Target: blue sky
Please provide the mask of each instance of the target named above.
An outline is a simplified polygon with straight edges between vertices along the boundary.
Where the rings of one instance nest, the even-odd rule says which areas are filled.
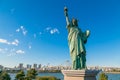
[[[64,65],[66,60],[70,60],[69,48],[68,47],[67,36],[66,23],[64,14],[63,10],[64,6],[67,6],[68,8],[69,15],[70,19],[75,18],[79,19],[79,27],[84,31],[88,29],[91,31],[91,34],[86,45],[87,57],[86,55],[87,61],[87,66],[109,66],[120,67],[120,57],[119,59],[120,53],[120,20],[120,4],[119,6],[120,1],[118,0],[0,0],[0,64],[4,66],[11,67],[17,66],[19,63],[30,64],[36,63],[39,64],[45,65],[49,63],[51,64],[49,65],[59,65],[63,64]]]

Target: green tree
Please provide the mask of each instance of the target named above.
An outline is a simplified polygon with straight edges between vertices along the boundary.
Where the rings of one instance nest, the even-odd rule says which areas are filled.
[[[61,80],[56,78],[56,77],[51,76],[47,76],[39,77],[39,76],[35,79],[38,80]]]
[[[2,73],[2,72],[0,69],[0,77]]]
[[[108,80],[108,76],[104,73],[102,72],[100,75],[99,80]]]
[[[31,78],[27,77],[26,76],[24,80],[33,80]]]
[[[38,75],[36,70],[35,69],[31,69],[27,71],[27,77],[30,79],[35,79],[37,75]]]
[[[15,78],[17,80],[24,80],[25,76],[25,75],[24,71],[20,70],[22,71],[18,72]]]
[[[5,71],[1,72],[0,73],[0,80],[11,80],[10,75]]]

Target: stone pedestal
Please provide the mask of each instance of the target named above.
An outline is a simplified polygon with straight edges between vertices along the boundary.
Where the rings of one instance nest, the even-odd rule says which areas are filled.
[[[62,72],[64,76],[64,80],[96,80],[96,75],[97,75],[99,71],[93,70],[62,70]]]

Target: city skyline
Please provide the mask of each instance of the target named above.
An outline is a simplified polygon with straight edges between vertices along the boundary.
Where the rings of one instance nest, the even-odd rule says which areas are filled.
[[[68,35],[66,27],[66,23],[64,13],[64,7],[67,6],[70,19],[74,18],[73,17],[78,19],[78,24],[80,28],[84,31],[88,29],[91,31],[90,36],[86,45],[85,44],[87,53],[86,57],[87,59],[87,66],[107,66],[120,67],[119,61],[120,51],[119,47],[120,43],[120,30],[119,32],[120,26],[120,7],[119,3],[120,1],[116,0],[105,0],[107,1],[102,0],[98,1],[94,0],[75,0],[77,1],[62,0],[56,1],[58,0],[28,0],[30,1],[24,0],[1,0],[0,3],[0,65],[2,65],[8,67],[13,67],[19,64],[19,63],[30,64],[35,64],[33,63],[46,65],[49,63],[52,65],[57,65],[64,64],[68,59],[70,62],[70,55],[68,46],[67,35]]]

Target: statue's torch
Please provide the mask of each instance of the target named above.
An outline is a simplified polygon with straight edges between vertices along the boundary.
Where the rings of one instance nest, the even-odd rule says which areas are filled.
[[[64,12],[65,16],[68,16],[67,10],[68,11],[67,7],[64,7]]]

